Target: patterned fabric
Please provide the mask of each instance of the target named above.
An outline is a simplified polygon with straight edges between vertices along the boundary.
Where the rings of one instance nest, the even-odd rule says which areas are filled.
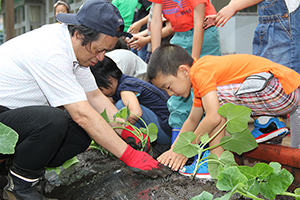
[[[220,86],[217,87],[217,91],[219,100],[221,106],[227,103],[233,103],[236,105],[240,105],[245,106],[252,109],[252,116],[268,115],[273,116],[284,115],[289,113],[293,111],[297,106],[299,102],[300,98],[300,93],[299,89],[296,90],[288,95],[285,94],[279,80],[277,78],[273,78],[262,92],[250,93],[236,96],[234,95],[237,90],[241,84],[232,84]]]

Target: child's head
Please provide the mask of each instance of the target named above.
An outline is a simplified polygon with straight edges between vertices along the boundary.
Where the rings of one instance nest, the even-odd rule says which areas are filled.
[[[186,97],[190,94],[191,84],[189,77],[189,71],[194,62],[193,58],[189,55],[187,51],[178,45],[166,44],[162,45],[155,50],[151,56],[148,64],[147,73],[148,79],[157,87],[166,90],[170,96],[172,95]]]
[[[55,18],[57,14],[60,13],[69,13],[70,11],[70,6],[67,2],[63,1],[57,1],[54,5],[54,12]]]
[[[120,80],[122,73],[122,72],[117,66],[115,62],[110,58],[106,56],[105,56],[103,60],[102,61],[98,61],[94,66],[90,66],[91,71],[93,74],[95,78],[97,84],[99,88],[103,93],[103,94],[107,96],[111,96],[115,94],[117,87],[119,78]]]

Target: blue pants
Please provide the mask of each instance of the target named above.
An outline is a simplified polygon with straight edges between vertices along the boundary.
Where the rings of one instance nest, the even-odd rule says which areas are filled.
[[[161,128],[159,122],[159,120],[155,113],[153,111],[142,105],[140,105],[141,108],[143,113],[141,118],[145,121],[147,125],[150,123],[154,123],[157,127],[158,128],[157,139],[156,141],[161,144],[167,144],[171,143],[171,137],[166,134]],[[117,108],[119,110],[125,106],[122,101],[123,100],[119,100],[115,105]],[[143,121],[139,120],[133,125],[136,126],[137,128],[144,127]]]
[[[144,61],[146,60],[146,57],[148,53],[147,48],[148,45],[145,45],[143,48],[138,51],[135,49],[131,49],[131,51],[137,55]]]

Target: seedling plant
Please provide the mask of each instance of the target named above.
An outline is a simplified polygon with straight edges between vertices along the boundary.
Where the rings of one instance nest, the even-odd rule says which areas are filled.
[[[113,122],[114,122],[124,125],[122,126],[115,126],[111,128],[116,129],[124,129],[131,132],[134,135],[140,140],[142,145],[141,149],[137,150],[143,151],[147,143],[148,137],[150,141],[150,142],[154,142],[157,138],[157,134],[158,130],[157,126],[153,123],[149,123],[148,126],[145,121],[140,117],[134,113],[133,113],[129,110],[128,106],[121,108],[113,117],[113,120],[110,120],[107,115],[106,110],[104,110],[101,114],[101,115],[108,123]],[[128,117],[132,114],[142,121],[145,127],[138,128],[128,122]],[[134,131],[128,129],[126,126],[130,126]],[[121,121],[116,118],[121,118],[125,121]],[[143,135],[143,134],[147,136],[143,136]]]
[[[193,132],[187,132],[181,133],[179,138],[174,147],[174,152],[182,154],[189,158],[198,154],[198,158],[193,178],[199,166],[206,162],[207,162],[209,172],[212,178],[217,179],[217,188],[222,191],[228,191],[228,193],[222,197],[215,199],[229,200],[233,194],[238,193],[246,197],[253,199],[262,199],[256,196],[259,194],[268,199],[275,199],[276,195],[281,195],[292,196],[300,200],[300,188],[296,189],[295,193],[285,192],[292,183],[294,179],[291,173],[285,169],[281,169],[281,165],[275,161],[268,164],[264,163],[259,163],[252,167],[246,166],[238,166],[234,158],[232,151],[240,155],[257,147],[258,145],[254,138],[248,129],[248,124],[251,112],[249,108],[228,103],[219,108],[218,113],[228,120],[227,121],[222,128],[210,138],[207,133],[200,137],[196,145],[191,142],[197,137]],[[230,135],[223,137],[218,145],[206,147],[209,142],[218,135],[220,131],[225,128]],[[216,147],[221,145],[225,150],[220,157],[212,153],[207,157],[201,157],[202,152],[203,152]],[[213,199],[213,195],[205,191],[198,196],[191,199],[196,200],[209,200]]]

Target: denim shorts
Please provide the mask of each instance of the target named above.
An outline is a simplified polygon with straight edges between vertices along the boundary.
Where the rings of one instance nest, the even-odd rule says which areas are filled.
[[[299,23],[300,15],[300,9],[299,7],[290,14],[285,3],[285,0],[264,0],[258,4],[259,23],[256,29],[254,34],[253,45],[253,54],[267,58],[273,61],[286,66],[300,73],[300,21]]]

